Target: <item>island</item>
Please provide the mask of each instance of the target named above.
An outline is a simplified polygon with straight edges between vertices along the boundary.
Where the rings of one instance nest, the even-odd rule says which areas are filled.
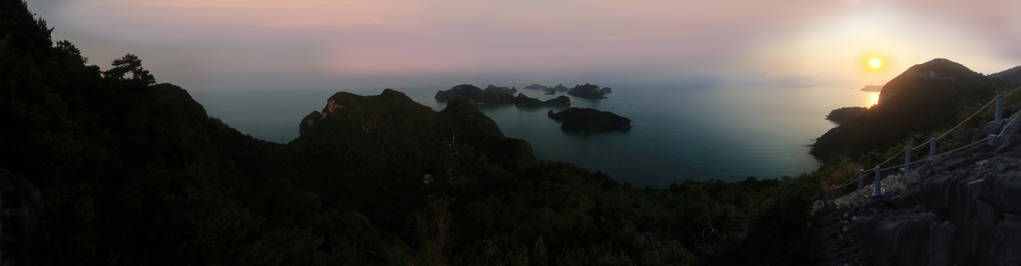
[[[492,85],[488,85],[484,90],[485,93],[491,93],[509,95],[513,95],[518,92],[516,88],[514,87],[500,87]]]
[[[486,89],[481,89],[473,85],[467,84],[464,84],[455,86],[448,90],[442,90],[437,92],[434,98],[440,102],[451,102],[460,99],[468,99],[477,104],[499,105],[512,104],[519,107],[570,107],[570,97],[562,96],[556,98],[544,101],[534,98],[529,97],[519,92],[516,97],[514,94],[518,92],[516,88],[499,87],[492,85],[487,86]]]
[[[602,99],[606,98],[605,95],[612,92],[612,88],[601,88],[597,85],[587,83],[583,85],[577,85],[573,88],[567,91],[567,94],[572,96],[591,99]]]
[[[865,86],[861,89],[860,90],[864,92],[881,92],[883,87],[882,85],[869,85]]]
[[[532,84],[527,86],[526,85],[525,89],[534,90],[540,90],[544,91],[546,95],[553,95],[560,92],[566,92],[571,90],[562,84],[558,84],[552,87],[547,86],[535,83]]]
[[[485,90],[470,84],[463,84],[455,86],[448,90],[442,90],[437,92],[434,97],[438,102],[449,102],[463,98],[469,99],[478,104],[512,104],[516,102],[513,93],[506,93],[510,90],[504,90],[491,85]]]
[[[547,86],[535,83],[534,83],[524,87],[524,89],[533,90],[547,90],[551,88]]]
[[[549,100],[543,101],[533,98],[527,96],[520,92],[515,99],[515,105],[522,108],[535,107],[569,107],[571,103],[570,102],[570,98],[562,95],[555,98]]]
[[[610,131],[624,131],[630,129],[631,125],[631,120],[613,113],[589,108],[572,108],[574,107],[559,112],[549,111],[548,115],[551,119],[562,122],[561,129],[568,132],[583,133],[596,133]]]

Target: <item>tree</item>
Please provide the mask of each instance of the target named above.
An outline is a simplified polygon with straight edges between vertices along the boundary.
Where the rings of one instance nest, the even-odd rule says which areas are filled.
[[[65,53],[69,57],[74,58],[79,60],[83,63],[87,62],[87,59],[82,56],[80,51],[74,44],[67,40],[63,40],[56,43],[55,48],[60,51]]]
[[[124,80],[124,76],[129,73],[132,75],[130,80],[141,81],[148,85],[155,83],[155,78],[150,72],[141,66],[141,59],[130,53],[119,59],[114,60],[112,64],[114,67],[108,71],[104,72],[104,76],[109,79]]]

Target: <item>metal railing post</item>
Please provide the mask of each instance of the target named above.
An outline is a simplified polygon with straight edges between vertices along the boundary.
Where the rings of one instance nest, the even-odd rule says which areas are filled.
[[[825,207],[830,207],[830,197],[829,188],[825,188],[822,193],[824,204]]]
[[[874,190],[872,194],[872,197],[878,197],[883,195],[883,192],[881,186],[881,182],[880,169],[877,165],[874,169]]]
[[[829,189],[831,205],[836,206],[835,201],[836,200],[836,196],[835,192],[836,188],[832,186],[831,187],[830,191]]]
[[[989,134],[988,140],[988,144],[991,146],[997,145],[996,144],[998,136],[995,134]]]

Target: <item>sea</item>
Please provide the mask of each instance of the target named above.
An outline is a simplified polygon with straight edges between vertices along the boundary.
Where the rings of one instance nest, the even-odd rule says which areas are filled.
[[[588,99],[571,97],[572,107],[584,107],[613,112],[633,120],[629,131],[594,134],[570,134],[561,130],[559,123],[548,118],[547,111],[551,109],[558,111],[563,108],[518,108],[512,105],[481,107],[482,112],[494,120],[506,136],[523,139],[530,143],[538,159],[569,162],[591,170],[605,173],[619,181],[642,187],[660,188],[688,180],[705,181],[709,180],[738,181],[751,177],[763,179],[798,175],[816,170],[821,164],[808,153],[812,141],[836,125],[824,119],[831,109],[849,106],[866,106],[875,96],[857,89],[816,86],[737,86],[671,85],[641,86],[615,85],[606,99]],[[251,136],[271,142],[286,143],[297,137],[299,121],[311,111],[322,110],[329,96],[338,91],[346,91],[361,95],[377,95],[383,88],[360,89],[265,91],[191,91],[192,96],[204,106],[208,114]],[[419,103],[441,111],[446,106],[433,98],[436,92],[450,87],[397,88]],[[528,96],[545,100],[564,94],[546,95],[543,91],[518,89]],[[521,88],[528,84],[511,84]]]

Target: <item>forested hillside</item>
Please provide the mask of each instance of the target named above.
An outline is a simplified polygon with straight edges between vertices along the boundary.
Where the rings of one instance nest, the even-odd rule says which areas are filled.
[[[760,264],[787,265],[812,263],[812,248],[806,245],[810,197],[819,182],[812,177],[759,180],[752,178],[738,183],[686,182],[663,189],[638,188],[570,164],[535,160],[528,142],[504,137],[497,126],[470,102],[454,102],[438,113],[391,89],[376,96],[360,96],[341,92],[326,100],[324,109],[294,123],[302,135],[287,145],[266,142],[248,136],[209,116],[184,88],[156,81],[159,73],[148,73],[139,57],[128,54],[104,71],[89,62],[70,41],[53,42],[47,22],[32,15],[21,0],[0,0],[0,123],[0,192],[2,196],[0,262],[22,265],[164,265],[201,264],[254,265],[545,265],[609,265]]]

